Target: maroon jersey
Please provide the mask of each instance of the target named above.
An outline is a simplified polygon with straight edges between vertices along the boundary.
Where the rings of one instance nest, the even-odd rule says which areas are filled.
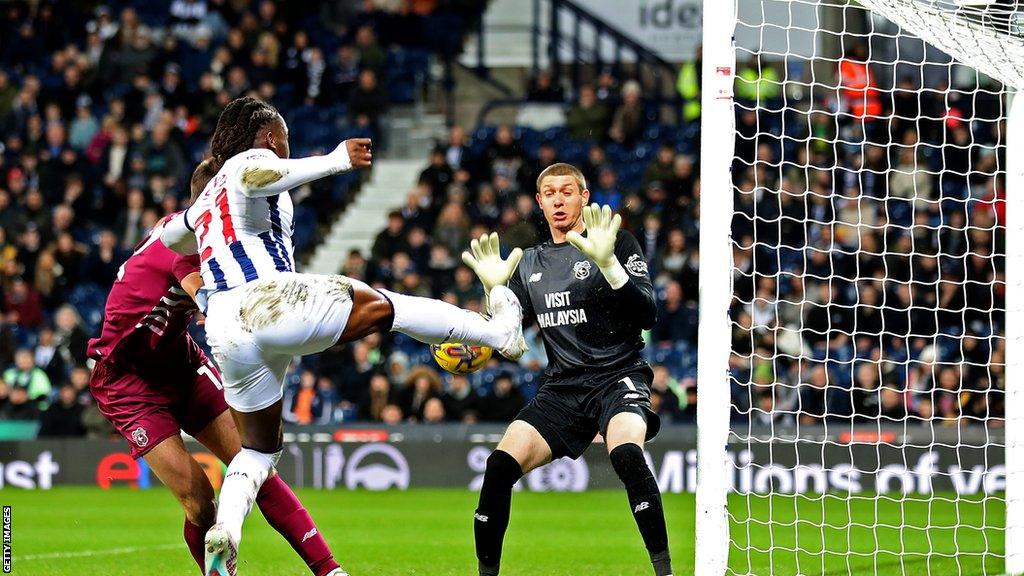
[[[186,256],[179,255],[162,244],[158,233],[147,236],[122,266],[107,298],[101,335],[89,342],[88,353],[90,358],[110,362],[139,374],[157,374],[169,367],[180,369],[181,359],[190,353],[193,345],[187,334],[187,329],[196,307],[192,299],[179,284],[188,274],[200,271],[198,255]]]

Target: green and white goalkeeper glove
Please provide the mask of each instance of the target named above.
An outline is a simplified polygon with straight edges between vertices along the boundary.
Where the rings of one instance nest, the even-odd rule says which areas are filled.
[[[497,233],[483,234],[479,239],[475,239],[471,241],[470,251],[464,251],[462,255],[463,262],[476,273],[484,287],[485,297],[489,299],[490,291],[494,286],[507,284],[523,256],[523,251],[519,248],[514,248],[507,259],[501,259],[499,238]],[[489,311],[489,301],[487,307]]]
[[[614,214],[609,206],[588,205],[582,208],[582,217],[586,228],[587,236],[585,237],[574,231],[567,232],[566,238],[569,242],[597,264],[602,274],[613,289],[617,290],[628,282],[628,276],[615,254],[615,248],[617,233],[621,225],[621,218],[618,214]]]

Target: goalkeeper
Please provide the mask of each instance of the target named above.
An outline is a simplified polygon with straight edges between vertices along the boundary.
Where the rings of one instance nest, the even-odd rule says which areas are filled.
[[[537,179],[537,198],[553,238],[524,252],[515,248],[507,260],[500,259],[497,233],[472,241],[471,251],[463,254],[464,261],[478,274],[486,290],[506,282],[521,302],[524,316],[537,320],[549,361],[540,391],[509,426],[496,449],[489,457],[473,523],[480,576],[498,575],[503,539],[509,520],[513,485],[526,473],[563,455],[578,459],[599,431],[604,437],[613,467],[626,488],[629,506],[651,558],[656,576],[668,576],[672,572],[660,491],[644,456],[642,444],[656,435],[661,423],[650,404],[651,367],[641,358],[641,331],[654,325],[656,313],[654,291],[639,244],[629,232],[619,230],[621,219],[607,207],[586,206],[590,195],[580,170],[563,162],[546,168]]]

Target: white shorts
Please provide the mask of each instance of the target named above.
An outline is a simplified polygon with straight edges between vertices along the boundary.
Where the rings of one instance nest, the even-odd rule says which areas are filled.
[[[219,291],[208,297],[205,327],[208,341],[223,377],[225,398],[229,406],[240,412],[252,412],[266,408],[282,398],[283,381],[292,357],[320,352],[334,345],[339,339],[346,325],[352,309],[352,282],[343,276],[303,274],[286,272],[225,291]]]

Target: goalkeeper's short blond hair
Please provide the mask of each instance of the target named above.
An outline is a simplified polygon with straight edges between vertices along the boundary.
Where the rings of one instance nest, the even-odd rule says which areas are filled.
[[[571,176],[575,178],[581,193],[587,189],[584,174],[576,167],[567,163],[555,163],[544,169],[539,175],[536,182],[537,193],[539,193],[541,188],[541,184],[544,178],[551,176]]]

